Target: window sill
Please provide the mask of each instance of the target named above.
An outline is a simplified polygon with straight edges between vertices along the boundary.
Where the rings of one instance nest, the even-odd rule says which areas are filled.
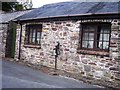
[[[35,48],[40,49],[42,47],[39,45],[29,45],[25,44],[27,45],[22,45],[26,48]]]
[[[109,52],[105,51],[97,51],[85,50],[77,50],[78,53],[85,54],[93,55],[102,56],[109,56]]]

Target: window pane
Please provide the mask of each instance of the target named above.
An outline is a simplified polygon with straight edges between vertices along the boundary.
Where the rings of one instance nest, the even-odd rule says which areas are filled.
[[[36,44],[40,44],[40,40],[41,39],[37,38]]]
[[[99,45],[98,43],[99,46],[97,46],[98,48],[103,49],[108,49],[109,43],[109,42],[100,41],[98,41]],[[103,42],[103,46],[102,43],[102,42]]]
[[[32,37],[32,29],[30,29],[30,37]]]
[[[35,38],[32,38],[32,43],[35,44]]]
[[[37,42],[35,43],[40,44],[40,32],[37,32]]]
[[[109,27],[101,27],[101,30],[105,31],[103,32],[106,33],[110,33],[110,31]]]
[[[95,31],[95,27],[93,26],[88,26],[90,25],[86,26],[88,25],[84,26],[84,31]]]
[[[88,40],[88,33],[83,33],[83,40]]]
[[[104,28],[101,28],[100,31],[101,34],[105,33],[104,32]]]
[[[34,28],[33,32],[33,36],[35,39],[36,34],[36,30]]]
[[[89,31],[88,26],[84,26],[83,30],[86,31],[88,31],[88,29]]]
[[[32,41],[32,38],[29,38],[29,43],[33,42]]]
[[[89,28],[89,31],[95,31],[95,27],[93,26],[89,26],[88,30]]]
[[[41,37],[40,36],[40,32],[37,32],[37,38]]]
[[[29,43],[32,43],[32,29],[30,29],[30,37],[29,35],[30,39],[29,37]]]
[[[88,48],[87,47],[88,41],[83,41],[82,43],[82,47]]]
[[[109,34],[104,34],[104,41],[109,41]]]
[[[102,42],[100,40],[98,48],[102,49]]]
[[[88,48],[93,48],[93,41],[89,41],[88,46],[87,44]]]
[[[89,48],[93,48],[93,41],[83,41],[82,43],[82,47]]]
[[[108,49],[108,44],[110,43],[106,42],[103,42],[103,49]]]
[[[101,39],[98,40],[102,41],[103,35],[104,34],[100,34],[100,36],[99,38]],[[99,34],[97,35],[99,36]]]
[[[94,33],[89,33],[89,40],[94,40]]]

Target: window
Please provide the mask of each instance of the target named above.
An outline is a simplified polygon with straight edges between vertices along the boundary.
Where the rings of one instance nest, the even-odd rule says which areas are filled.
[[[84,50],[89,50],[104,51],[108,51],[109,50],[109,46],[110,34],[110,23],[83,23],[82,26],[82,30],[81,34],[82,32],[81,39],[81,43],[80,48]]]
[[[40,24],[36,24],[34,25],[27,25],[26,28],[26,35],[24,36],[26,36],[25,40],[25,44],[36,45],[40,45],[41,39],[42,25]]]

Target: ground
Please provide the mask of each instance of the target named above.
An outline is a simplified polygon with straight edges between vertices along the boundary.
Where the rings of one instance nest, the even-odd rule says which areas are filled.
[[[17,64],[19,63],[3,60],[2,61],[2,88],[101,88],[95,85],[92,85],[84,83],[81,81],[77,81],[77,80],[65,77],[56,75],[57,76],[49,75],[38,70],[36,70],[34,69],[21,64]]]

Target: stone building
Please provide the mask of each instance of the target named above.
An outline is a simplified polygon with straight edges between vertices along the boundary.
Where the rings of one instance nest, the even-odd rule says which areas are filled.
[[[41,65],[54,68],[55,66],[55,53],[54,49],[58,41],[60,45],[59,50],[60,54],[57,59],[57,69],[64,70],[71,73],[77,74],[82,77],[87,77],[85,78],[89,79],[94,82],[96,80],[100,82],[100,83],[107,82],[105,85],[109,85],[107,83],[111,83],[112,86],[119,87],[120,83],[120,69],[119,65],[120,59],[120,16],[119,7],[120,2],[82,2],[84,3],[78,2],[64,2],[62,3],[50,4],[36,9],[14,20],[17,24],[18,22],[16,37],[16,42],[15,59],[19,61],[20,60],[24,62],[26,62],[36,66],[40,66]]]
[[[28,12],[29,11],[32,11],[30,10],[26,10],[28,11],[23,11],[13,12],[5,13],[7,12],[1,12],[0,15],[0,58],[5,57],[10,57],[14,58],[15,51],[15,47],[16,35],[16,28],[17,24],[11,21],[12,20]]]

